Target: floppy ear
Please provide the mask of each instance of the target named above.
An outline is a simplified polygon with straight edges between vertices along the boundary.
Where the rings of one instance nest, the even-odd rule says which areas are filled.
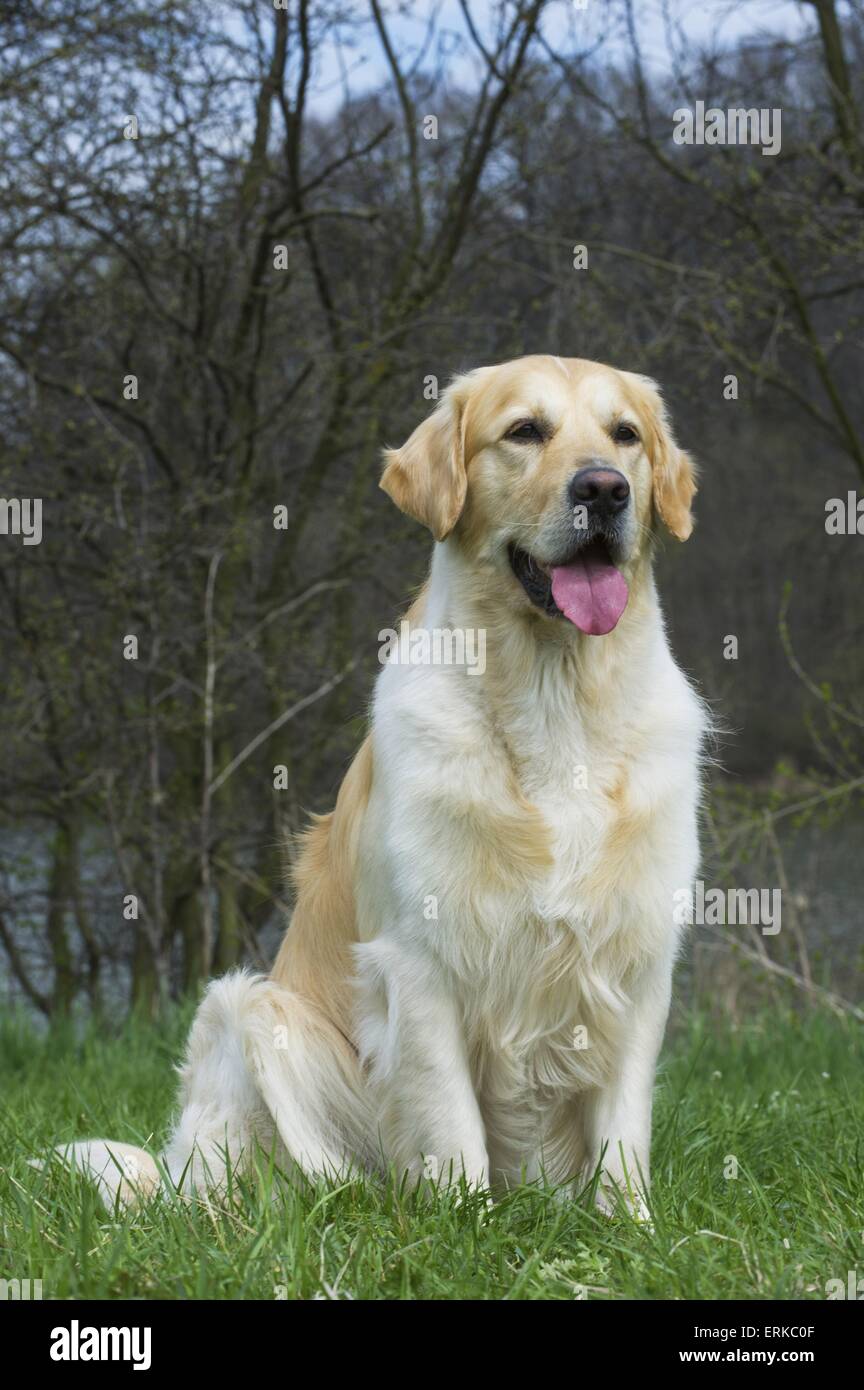
[[[654,421],[651,443],[654,503],[659,514],[670,533],[680,541],[686,540],[693,531],[692,501],[697,491],[695,465],[690,455],[678,447],[675,441],[667,412],[656,383],[647,378],[641,379],[652,395],[652,413]]]
[[[401,510],[428,527],[437,541],[442,541],[450,534],[463,509],[467,486],[463,400],[450,387],[432,414],[418,426],[401,449],[384,451],[386,465],[379,485]]]
[[[690,455],[670,440],[670,446],[663,453],[663,461],[655,464],[654,485],[655,503],[662,519],[670,533],[681,541],[686,540],[693,531],[692,501],[697,491],[695,465]]]

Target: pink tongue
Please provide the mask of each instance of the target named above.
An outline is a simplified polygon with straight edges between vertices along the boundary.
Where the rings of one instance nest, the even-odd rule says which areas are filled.
[[[628,601],[628,587],[624,578],[608,558],[601,553],[590,551],[580,556],[571,564],[552,568],[552,595],[558,607],[570,621],[587,635],[605,635],[615,628]]]

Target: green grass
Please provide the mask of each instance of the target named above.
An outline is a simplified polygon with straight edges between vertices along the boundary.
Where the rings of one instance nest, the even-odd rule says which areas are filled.
[[[115,1038],[94,1030],[78,1041],[57,1031],[38,1038],[22,1021],[6,1023],[0,1033],[0,1215],[2,1222],[0,1277],[42,1279],[44,1297],[151,1298],[573,1299],[584,1286],[590,1299],[825,1298],[825,1281],[864,1267],[864,1036],[861,1028],[824,1014],[765,1012],[738,1030],[696,1016],[677,1026],[666,1046],[658,1084],[653,1159],[653,1230],[595,1212],[589,1198],[563,1201],[551,1189],[528,1185],[507,1194],[488,1213],[473,1195],[419,1194],[382,1179],[297,1191],[265,1164],[215,1206],[173,1197],[150,1201],[133,1215],[108,1215],[88,1182],[57,1167],[43,1173],[27,1166],[26,1157],[73,1137],[100,1136],[159,1145],[169,1122],[174,1096],[173,1070],[188,1020],[188,1010],[158,1030],[131,1024]],[[730,1155],[738,1161],[738,1178],[726,1178]]]

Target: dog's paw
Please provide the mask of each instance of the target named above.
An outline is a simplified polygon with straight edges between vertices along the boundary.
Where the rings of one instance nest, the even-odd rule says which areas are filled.
[[[654,1226],[650,1211],[642,1194],[638,1191],[628,1190],[607,1184],[598,1188],[596,1196],[596,1205],[603,1214],[610,1218],[623,1212],[648,1231],[654,1231]]]

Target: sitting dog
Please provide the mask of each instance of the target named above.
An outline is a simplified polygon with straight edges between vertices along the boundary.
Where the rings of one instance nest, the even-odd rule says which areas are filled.
[[[693,464],[674,441],[658,389],[648,378],[585,360],[533,356],[461,374],[401,449],[388,451],[381,486],[400,509],[430,529],[435,541],[428,581],[407,615],[410,633],[481,634],[483,672],[465,660],[387,661],[378,677],[370,731],[341,786],[335,809],[306,831],[295,867],[296,906],[270,978],[237,972],[211,984],[195,1018],[182,1071],[181,1115],[164,1160],[172,1180],[192,1188],[221,1186],[229,1163],[242,1165],[260,1143],[290,1169],[318,1175],[387,1168],[482,1188],[544,1177],[557,1184],[597,1176],[597,1200],[608,1209],[620,1199],[643,1214],[648,1181],[653,1083],[680,933],[674,895],[691,887],[698,866],[697,809],[705,710],[670,654],[651,567],[659,523],[682,542],[692,532]],[[153,1158],[131,1147],[92,1140],[65,1151],[98,1178],[108,1200],[155,1188],[161,1177]]]

